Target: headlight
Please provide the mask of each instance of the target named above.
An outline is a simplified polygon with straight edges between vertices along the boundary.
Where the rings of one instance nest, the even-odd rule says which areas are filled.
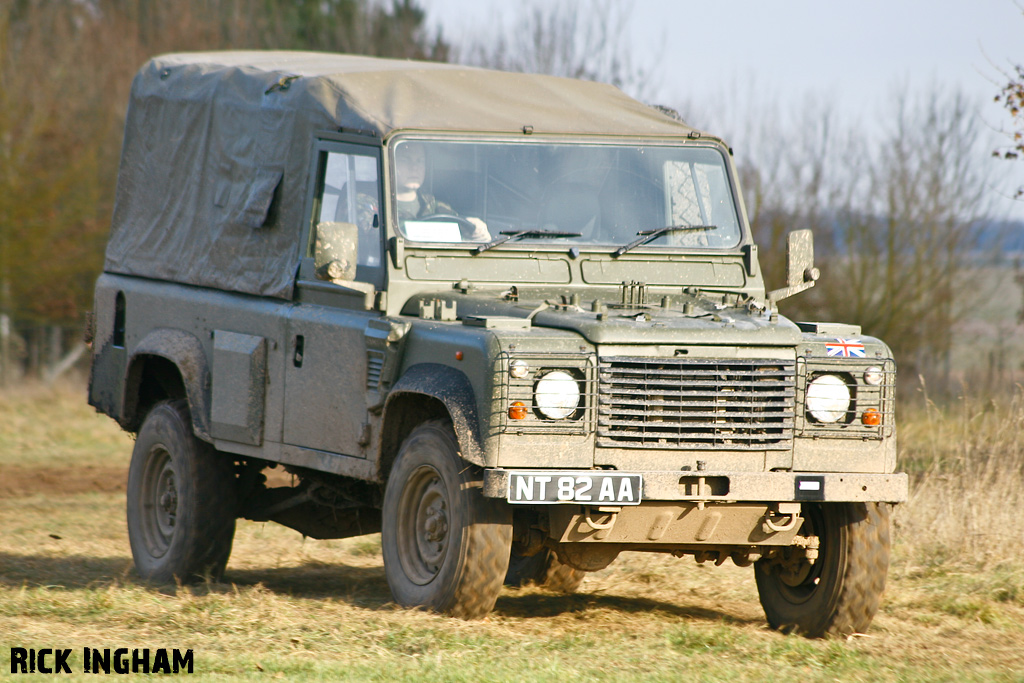
[[[538,411],[545,417],[549,419],[564,419],[570,416],[577,410],[580,400],[580,391],[578,381],[566,371],[552,371],[544,375],[537,383],[535,389],[535,404]]]
[[[838,422],[846,415],[850,408],[851,396],[850,391],[845,381],[837,375],[827,374],[816,378],[808,385],[806,395],[806,408],[813,418],[819,422],[828,423]]]

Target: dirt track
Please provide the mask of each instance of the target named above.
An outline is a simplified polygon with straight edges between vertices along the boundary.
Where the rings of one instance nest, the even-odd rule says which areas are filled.
[[[125,490],[127,478],[127,467],[82,466],[74,467],[28,467],[4,465],[0,467],[0,496],[5,497],[28,496],[43,493],[51,495],[77,494],[91,492],[117,492]]]

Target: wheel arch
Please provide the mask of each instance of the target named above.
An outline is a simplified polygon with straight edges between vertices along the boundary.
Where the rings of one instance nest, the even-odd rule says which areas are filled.
[[[475,393],[467,376],[456,368],[434,363],[422,363],[410,367],[389,392],[383,412],[379,458],[380,481],[386,481],[402,442],[415,427],[426,420],[444,418],[451,420],[463,459],[475,465],[486,466],[479,430],[479,424]]]
[[[206,441],[211,441],[209,426],[210,384],[209,365],[202,345],[198,338],[187,332],[171,329],[152,330],[133,350],[126,367],[121,425],[127,430],[137,432],[151,406],[164,399],[181,398],[187,400],[195,435]]]

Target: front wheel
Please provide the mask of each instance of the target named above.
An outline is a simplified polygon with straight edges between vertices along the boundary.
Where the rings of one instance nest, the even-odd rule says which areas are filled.
[[[189,582],[208,578],[219,580],[230,554],[235,526],[236,495],[233,461],[194,436],[187,402],[180,400],[159,403],[148,414],[136,439],[129,471],[127,498],[127,518],[130,544],[137,571],[145,579],[161,583],[176,581]]]
[[[884,504],[870,503],[804,503],[804,520],[799,536],[807,547],[793,546],[784,550],[782,556],[758,561],[755,565],[755,574],[760,600],[770,626],[785,632],[797,632],[809,637],[845,636],[866,631],[878,609],[888,570],[890,542],[889,508]]]
[[[483,617],[492,610],[500,591],[508,566],[512,534],[511,511],[504,501],[485,498],[482,494],[480,473],[460,457],[457,441],[451,424],[446,421],[428,421],[415,428],[403,442],[387,483],[383,508],[382,551],[387,581],[396,602],[407,607],[424,607],[464,619]]]

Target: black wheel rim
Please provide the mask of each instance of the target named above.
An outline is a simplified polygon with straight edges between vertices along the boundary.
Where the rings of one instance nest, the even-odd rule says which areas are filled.
[[[440,474],[432,467],[424,465],[414,471],[404,486],[399,503],[397,526],[397,541],[400,562],[408,579],[418,585],[425,585],[434,580],[441,571],[450,543],[450,501],[448,491]]]
[[[794,557],[787,562],[785,566],[776,566],[772,570],[776,578],[779,591],[786,600],[793,604],[801,604],[811,599],[821,584],[824,578],[829,539],[825,529],[825,521],[820,507],[805,505],[805,518],[800,535],[809,537],[817,536],[819,540],[818,557],[813,563],[807,560],[802,549],[788,552],[794,553]]]
[[[154,558],[162,557],[168,550],[173,540],[176,525],[178,508],[178,497],[175,475],[170,454],[164,446],[157,444],[152,447],[147,458],[142,481],[140,501],[141,506],[142,536],[147,552]]]

